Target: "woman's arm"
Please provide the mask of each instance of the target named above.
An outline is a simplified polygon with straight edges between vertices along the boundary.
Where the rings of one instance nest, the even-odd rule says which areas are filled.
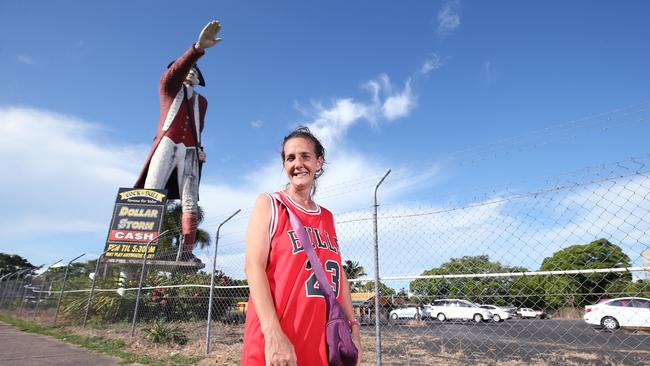
[[[265,340],[265,357],[267,365],[296,365],[296,356],[293,346],[282,330],[276,313],[273,299],[271,293],[268,279],[266,275],[267,262],[270,250],[269,228],[271,221],[272,204],[269,197],[262,194],[257,199],[251,215],[247,231],[245,268],[251,296],[260,321],[261,330]]]

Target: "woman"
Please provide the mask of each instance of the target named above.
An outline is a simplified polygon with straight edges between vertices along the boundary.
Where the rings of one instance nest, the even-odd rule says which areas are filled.
[[[308,264],[307,257],[291,226],[286,207],[267,194],[261,194],[257,199],[250,219],[247,233],[245,269],[250,290],[250,296],[244,335],[242,365],[249,366],[268,365],[327,366],[327,352],[325,340],[325,330],[327,311],[325,299],[318,289],[318,285],[313,270]],[[322,174],[325,161],[325,149],[317,138],[305,127],[300,127],[284,138],[281,155],[284,169],[289,181],[285,189],[277,194],[284,204],[292,209],[306,228],[339,302],[340,302],[351,325],[354,343],[360,352],[359,325],[354,316],[349,286],[342,265],[332,214],[315,203],[312,199],[317,178]]]

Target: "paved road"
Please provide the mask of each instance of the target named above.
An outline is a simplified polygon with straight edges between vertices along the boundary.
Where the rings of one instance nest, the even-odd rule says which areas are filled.
[[[118,358],[110,357],[98,354],[88,350],[48,337],[20,331],[5,323],[0,322],[0,365],[5,366],[23,366],[58,365],[79,366],[83,365],[106,366],[113,366],[120,365]]]
[[[433,353],[443,349],[451,353],[460,351],[478,361],[488,359],[495,361],[520,360],[524,361],[546,359],[550,356],[558,358],[565,357],[567,361],[579,363],[608,364],[650,365],[650,332],[636,333],[623,330],[612,332],[597,330],[582,321],[549,319],[542,320],[510,319],[501,323],[446,322],[426,321],[422,323],[402,322],[384,327],[382,338],[389,347],[385,352],[403,352],[409,349],[429,350]],[[373,333],[374,326],[364,327],[364,332]],[[588,355],[596,355],[598,360],[588,360]]]

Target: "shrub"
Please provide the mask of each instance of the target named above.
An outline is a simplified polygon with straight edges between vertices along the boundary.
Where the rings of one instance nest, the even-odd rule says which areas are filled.
[[[93,296],[89,315],[91,319],[93,318],[98,319],[103,322],[110,323],[129,319],[132,313],[133,303],[130,299],[120,296],[114,292],[96,292]],[[68,294],[62,306],[61,312],[61,316],[71,323],[81,323],[85,314],[87,303],[87,294],[82,293],[78,294]]]
[[[175,343],[181,345],[188,343],[188,339],[184,332],[178,324],[174,322],[167,322],[163,320],[158,320],[151,323],[149,328],[143,329],[148,340],[154,343]]]

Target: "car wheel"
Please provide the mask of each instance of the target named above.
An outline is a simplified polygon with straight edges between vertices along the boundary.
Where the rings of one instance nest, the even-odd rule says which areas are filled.
[[[395,313],[394,313],[390,315],[390,318],[394,320],[397,320],[398,319],[398,315]]]
[[[473,317],[474,322],[479,323],[483,321],[483,316],[480,314],[475,314]]]
[[[608,317],[604,317],[601,321],[601,326],[602,324],[603,328],[610,331],[615,330],[619,328],[619,324],[617,320],[613,317],[607,316]]]
[[[446,317],[444,313],[440,313],[437,315],[437,319],[442,322],[444,322],[446,319]]]
[[[492,318],[493,321],[496,322],[500,322],[502,320],[500,316],[498,314],[494,314]]]

